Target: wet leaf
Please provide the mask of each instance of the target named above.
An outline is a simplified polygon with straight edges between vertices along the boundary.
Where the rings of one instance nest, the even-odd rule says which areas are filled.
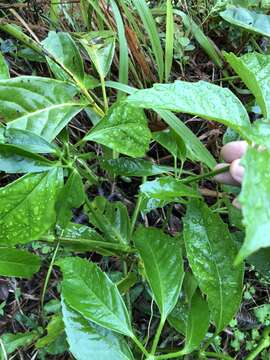
[[[189,309],[188,304],[181,299],[179,299],[171,313],[169,314],[168,319],[169,324],[177,331],[181,334],[184,335],[186,334],[186,330],[187,326]]]
[[[155,209],[164,207],[168,204],[172,202],[180,202],[179,199],[180,198],[171,198],[168,200],[163,200],[156,198],[151,198],[144,194],[142,194],[142,199],[140,207],[140,211],[144,214],[146,214]]]
[[[181,159],[179,160],[184,160],[186,156],[186,148],[185,143],[182,139],[174,130],[170,129],[168,130],[158,132],[154,132],[152,135],[155,140],[164,147],[175,157]]]
[[[31,152],[45,154],[56,153],[59,151],[55,145],[49,143],[45,139],[38,135],[34,133],[27,130],[23,130],[14,128],[10,128],[5,130],[4,135],[4,139],[5,143],[15,145],[26,150]]]
[[[155,301],[160,309],[161,317],[164,321],[175,306],[180,293],[181,288],[184,275],[183,263],[180,243],[178,239],[165,234],[161,230],[153,228],[146,228],[140,227],[135,233],[133,238],[137,249],[143,262],[146,277],[154,296]]]
[[[97,32],[90,32],[81,36],[80,38],[80,42],[87,52],[97,71],[100,77],[104,79],[108,73],[110,69],[114,55],[115,49],[115,34],[111,31],[99,31]]]
[[[58,315],[54,315],[51,319],[46,328],[47,334],[41,338],[36,342],[35,347],[38,349],[43,348],[54,342],[64,331],[64,325],[63,321],[62,316]]]
[[[270,162],[270,154],[269,150],[259,151],[256,149],[250,147],[241,163],[245,166],[245,174],[242,186],[242,190],[239,199],[242,205],[243,218],[243,222],[246,228],[246,237],[243,245],[237,257],[236,262],[239,263],[245,258],[262,248],[270,247],[270,238],[268,235],[270,231],[269,193],[270,189],[270,180],[269,173],[266,169],[267,164]]]
[[[75,77],[79,82],[84,83],[84,71],[83,62],[77,47],[74,41],[69,33],[64,32],[60,32],[50,31],[47,37],[42,43],[45,49],[51,54],[55,60],[62,65],[61,67],[47,56],[47,61],[50,67],[56,78],[63,80],[70,80]],[[65,68],[68,72],[64,71]]]
[[[238,7],[236,8],[229,8],[219,14],[222,18],[232,24],[242,28],[248,31],[270,37],[270,16],[250,10],[244,8]]]
[[[0,112],[3,119],[7,124],[8,129],[13,128],[31,131],[36,134],[51,142],[76,114],[82,110],[87,105],[78,102],[73,99],[77,92],[75,87],[65,82],[51,79],[33,76],[23,76],[6,80],[0,80]]]
[[[162,166],[150,161],[145,160],[136,158],[121,157],[117,159],[112,159],[102,162],[102,167],[110,173],[123,176],[140,176],[138,177],[157,175],[165,173],[173,172],[175,168],[167,166]]]
[[[61,234],[63,229],[67,226],[72,217],[72,209],[79,208],[83,203],[85,199],[84,188],[81,176],[75,168],[71,173],[61,191],[57,200],[56,206],[57,218],[56,225],[61,228]]]
[[[238,98],[228,89],[209,83],[202,81],[194,83],[180,81],[176,81],[172,84],[155,84],[152,88],[148,89],[138,90],[128,97],[128,103],[138,107],[159,110],[168,110],[196,115],[203,118],[216,121],[224,124],[232,128],[241,134],[245,134],[248,130],[250,126],[249,117],[244,107]]]
[[[99,325],[113,331],[129,336],[133,337],[129,316],[123,300],[116,286],[97,265],[86,260],[76,257],[58,260],[57,265],[61,267],[64,279],[62,283],[62,293],[66,303],[74,310],[80,313],[85,319],[90,320]]]
[[[0,275],[3,276],[30,278],[39,270],[40,266],[40,258],[36,255],[32,254],[29,252],[22,250],[18,250],[14,248],[0,248]]]
[[[66,333],[70,351],[75,358],[79,360],[98,360],[107,360],[108,358],[112,360],[133,360],[133,356],[124,338],[87,320],[81,315],[66,305],[65,301],[62,301],[62,310]]]
[[[192,188],[185,185],[179,180],[172,177],[162,177],[155,180],[146,182],[140,186],[140,191],[146,196],[150,198],[163,200],[168,201],[175,198],[180,197],[200,197],[200,195],[197,191]]]
[[[48,160],[40,155],[27,151],[19,147],[13,145],[5,144],[0,144],[0,171],[8,173],[26,173],[30,172],[35,173],[47,171],[57,165],[56,163]]]
[[[225,54],[225,58],[240,77],[256,98],[256,101],[260,107],[264,117],[268,119],[270,118],[270,97],[269,93],[270,87],[270,56],[253,52],[244,55],[240,57],[235,56],[233,53]]]
[[[29,174],[24,176],[4,187],[0,188],[0,243],[4,246],[10,246],[21,243],[26,243],[38,239],[54,224],[56,217],[54,208],[57,195],[62,186],[63,178],[62,169],[56,168],[53,170],[39,174]]]
[[[239,307],[242,295],[243,273],[243,265],[236,268],[233,265],[237,250],[229,232],[227,225],[223,222],[217,213],[213,213],[205,204],[197,200],[193,200],[188,204],[187,213],[184,219],[184,237],[188,259],[193,273],[202,292],[207,295],[207,299],[212,318],[219,333],[232,319]]]
[[[0,80],[5,79],[9,79],[10,75],[9,74],[9,68],[7,63],[4,57],[0,51]]]
[[[84,141],[94,141],[104,145],[120,153],[133,157],[143,157],[148,148],[151,137],[150,129],[148,129],[146,117],[143,110],[123,102],[118,102],[113,105],[103,119],[91,130],[89,134],[84,137]]]

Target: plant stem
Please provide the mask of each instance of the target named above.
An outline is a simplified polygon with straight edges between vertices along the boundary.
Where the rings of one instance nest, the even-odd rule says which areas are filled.
[[[109,107],[108,105],[108,101],[106,91],[105,79],[102,77],[100,77],[102,90],[104,105],[104,110],[106,114],[107,112]]]
[[[132,339],[137,346],[146,357],[148,357],[150,355],[147,350],[146,350],[141,342],[137,339],[135,335],[132,338]]]
[[[269,335],[270,331],[270,327],[269,327],[264,330],[263,336],[261,340],[256,349],[255,349],[247,356],[246,360],[252,360],[256,358],[262,351],[270,346],[270,337]]]
[[[225,172],[229,171],[230,167],[229,165],[222,168],[208,172],[209,173],[204,173],[204,174],[191,177],[185,178],[187,179],[182,180],[182,183],[187,184],[188,184],[207,178],[212,177]]]
[[[207,357],[214,357],[218,359],[229,360],[234,360],[233,358],[228,355],[216,353],[214,352],[203,352],[202,355],[205,355]]]
[[[184,353],[182,349],[181,351],[169,353],[168,354],[160,355],[156,356],[156,358],[157,360],[168,359],[177,358],[182,356],[185,355],[185,351]]]
[[[154,355],[156,351],[157,347],[161,334],[162,331],[165,323],[165,318],[161,317],[161,318],[158,328],[156,332],[152,346],[151,353],[151,355]]]
[[[132,236],[136,223],[139,213],[142,200],[142,194],[140,193],[138,197],[134,211],[132,217],[130,231],[130,237]],[[144,183],[146,181],[146,177],[143,177],[143,179],[142,183]]]
[[[48,271],[46,275],[45,281],[42,292],[41,301],[41,308],[43,311],[45,295],[46,293],[52,270],[55,260],[60,244],[60,241],[58,241],[54,251],[53,256],[51,260],[50,265],[48,269]]]

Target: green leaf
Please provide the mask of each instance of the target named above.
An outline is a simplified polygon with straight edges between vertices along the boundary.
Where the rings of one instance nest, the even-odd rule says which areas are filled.
[[[174,39],[175,27],[174,22],[173,5],[171,0],[167,0],[166,5],[166,36],[165,57],[165,82],[168,82],[171,72],[173,60],[174,44]]]
[[[171,313],[169,314],[168,319],[169,324],[177,331],[181,334],[185,336],[187,327],[188,318],[189,310],[188,303],[184,303],[183,299],[179,299]]]
[[[47,56],[47,61],[50,67],[56,78],[63,80],[69,80],[74,78],[78,81],[82,83],[84,82],[84,71],[83,62],[78,49],[74,41],[69,33],[64,32],[60,32],[50,31],[47,38],[42,42],[43,46],[53,57],[61,66],[61,67],[48,57]]]
[[[64,279],[62,283],[62,293],[66,302],[70,307],[78,312],[86,319],[90,320],[99,325],[113,331],[132,337],[134,337],[132,330],[128,313],[123,300],[115,284],[108,278],[106,274],[102,272],[98,266],[80,258],[72,258],[62,259],[56,263],[61,267]]]
[[[188,204],[187,213],[184,219],[184,237],[189,264],[202,292],[206,294],[212,319],[215,323],[217,332],[220,332],[231,320],[237,311],[239,307],[242,295],[243,270],[243,266],[234,268],[233,264],[237,251],[227,226],[221,219],[217,213],[213,213],[205,204],[197,200],[193,200]]]
[[[161,319],[165,320],[175,306],[180,293],[181,288],[184,275],[183,263],[180,243],[178,239],[165,234],[161,230],[153,228],[146,228],[140,227],[135,233],[133,238],[137,249],[143,262],[146,276],[161,314]]]
[[[161,110],[156,111],[159,115],[175,132],[177,134],[184,140],[187,151],[187,157],[193,160],[201,161],[205,164],[210,168],[214,168],[216,162],[212,155],[202,143],[190,129],[177,117],[169,111]]]
[[[268,148],[266,149],[270,149],[270,121],[265,119],[259,119],[254,122],[248,135],[251,142],[252,141],[258,145],[263,145],[261,146]]]
[[[242,28],[248,31],[259,34],[269,37],[270,35],[270,16],[263,14],[244,8],[236,7],[238,8],[230,8],[224,11],[219,14],[223,19],[232,24]]]
[[[22,173],[33,172],[31,173],[47,171],[56,165],[56,163],[48,160],[40,155],[27,151],[17,146],[6,144],[0,144],[0,171],[3,171],[7,173]]]
[[[181,353],[188,354],[192,352],[197,349],[206,336],[209,325],[210,318],[209,317],[209,312],[207,302],[204,300],[199,291],[196,291],[191,300],[190,306],[187,319],[187,324],[185,338],[186,338],[185,342],[185,346]]]
[[[51,319],[49,323],[46,328],[47,332],[47,335],[41,338],[36,342],[35,347],[38,349],[44,348],[54,342],[64,331],[64,325],[63,321],[62,316],[58,315],[54,315]]]
[[[140,191],[148,197],[151,198],[163,200],[168,201],[175,198],[180,197],[201,197],[197,191],[192,188],[185,185],[179,180],[172,177],[162,177],[152,181],[148,181],[144,183],[140,186]]]
[[[167,130],[158,132],[154,132],[152,135],[153,139],[155,140],[164,147],[175,157],[181,159],[179,160],[184,160],[186,156],[186,149],[185,144],[181,137],[174,131],[174,130],[171,129]]]
[[[130,221],[127,209],[123,203],[119,202],[110,202],[103,197],[97,196],[92,203],[87,203],[87,207],[86,209],[89,213],[89,220],[94,226],[100,230],[109,241],[116,243],[121,244],[125,246],[129,243],[130,225]]]
[[[269,194],[270,188],[270,179],[266,170],[266,167],[270,160],[270,150],[258,151],[257,149],[250,147],[241,163],[245,166],[245,174],[242,186],[242,190],[240,195],[239,200],[242,205],[243,218],[243,222],[246,228],[246,237],[244,243],[237,256],[236,263],[238,264],[245,258],[254,253],[258,250],[270,246],[270,239],[268,235],[270,230]]]
[[[115,49],[115,33],[109,30],[108,31],[104,31],[90,32],[81,36],[80,37],[80,42],[85,49],[94,65],[100,77],[104,79],[108,73],[110,69],[114,55]]]
[[[270,76],[270,56],[260,54],[255,52],[246,54],[240,57],[235,56],[233,53],[225,54],[225,58],[240,77],[256,98],[256,101],[260,107],[264,117],[270,120],[270,94],[269,96],[270,82],[269,78]]]
[[[69,344],[69,349],[73,356],[78,360],[107,360],[108,358],[112,360],[133,360],[133,356],[124,338],[85,319],[77,312],[66,305],[65,301],[62,301],[62,310],[65,327],[65,331],[67,336],[67,340]]]
[[[228,89],[209,83],[202,81],[195,83],[191,83],[183,81],[176,81],[172,84],[155,84],[153,88],[148,89],[138,90],[128,97],[128,103],[138,107],[159,110],[168,110],[196,115],[203,118],[216,121],[224,124],[236,130],[241,134],[245,133],[250,126],[249,118],[245,108],[237,97]]]
[[[31,76],[23,76],[6,80],[0,80],[0,112],[3,119],[7,124],[8,129],[15,128],[30,131],[38,135],[51,142],[76,114],[80,112],[85,106],[85,104],[77,102],[73,99],[77,92],[75,87],[67,83],[60,81],[46,78]]]
[[[120,153],[133,157],[143,157],[148,148],[151,137],[150,131],[147,125],[147,120],[143,110],[128,104],[125,102],[118,102],[113,105],[103,119],[84,137],[84,141],[94,141],[106,146]]]
[[[60,227],[62,234],[63,229],[67,226],[72,217],[72,208],[79,208],[83,203],[85,198],[83,182],[81,177],[77,170],[73,168],[73,170],[65,184],[60,193],[56,204],[57,220],[56,225]]]
[[[5,143],[15,145],[26,150],[30,152],[39,153],[49,154],[59,152],[56,146],[48,142],[40,136],[34,133],[27,130],[23,130],[14,128],[5,129],[4,138]]]
[[[107,160],[102,162],[102,167],[107,171],[112,174],[131,177],[132,176],[137,176],[139,177],[157,175],[171,172],[175,171],[173,167],[159,165],[153,162],[142,159],[137,159],[125,157],[119,157],[121,158]]]
[[[3,343],[5,350],[7,354],[11,354],[12,353],[20,348],[29,346],[30,345],[39,337],[38,333],[35,331],[31,331],[33,332],[19,333],[14,334],[8,333],[7,333],[1,336],[1,339]],[[0,355],[2,355],[1,351]]]
[[[140,211],[144,214],[146,214],[155,209],[164,207],[168,204],[174,202],[182,202],[178,199],[180,198],[170,198],[167,200],[163,200],[156,198],[150,198],[146,195],[142,193],[142,199],[140,207]]]
[[[55,211],[54,209],[56,198],[63,182],[62,168],[55,168],[53,170],[39,174],[28,174],[4,187],[0,189],[0,244],[10,246],[21,243],[26,243],[40,238],[52,225],[56,219]]]
[[[33,274],[39,271],[40,265],[40,261],[39,257],[26,251],[22,250],[18,250],[14,248],[0,248],[0,275],[3,276],[18,277],[27,278],[31,278]]]
[[[5,79],[9,79],[10,75],[9,74],[9,68],[7,63],[4,57],[0,51],[0,80]]]
[[[97,231],[90,227],[84,225],[72,223],[70,222],[64,229],[60,229],[58,235],[55,234],[55,231],[50,232],[42,236],[41,240],[51,242],[58,241],[71,251],[78,252],[88,252],[93,251],[101,254],[105,256],[115,255],[116,252],[126,251],[127,248],[121,245],[114,242],[110,242],[110,239],[102,237]]]

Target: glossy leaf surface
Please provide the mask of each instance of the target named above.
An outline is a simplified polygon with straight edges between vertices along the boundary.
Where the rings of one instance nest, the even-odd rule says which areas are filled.
[[[4,57],[0,51],[0,80],[4,79],[8,79],[10,77],[9,72],[9,68],[7,63]]]
[[[71,73],[78,80],[83,83],[84,79],[84,71],[82,59],[75,43],[69,33],[63,32],[59,32],[51,31],[46,39],[42,43],[44,47],[49,53],[53,55],[53,58],[63,66],[61,67],[56,63],[49,58],[47,60],[50,67],[57,79],[66,80],[72,78]],[[64,69],[68,70],[67,73]]]
[[[115,34],[111,31],[99,31],[97,32],[91,32],[84,35],[80,38],[80,42],[87,52],[97,71],[100,77],[104,79],[108,73],[110,69],[114,55],[115,47]]]
[[[57,195],[62,186],[63,178],[62,169],[57,168],[40,174],[29,174],[0,189],[0,244],[9,246],[21,243],[26,243],[38,239],[49,229],[56,219],[55,210],[54,208]]]
[[[108,114],[91,130],[89,134],[85,136],[84,141],[94,141],[104,145],[120,153],[133,157],[143,157],[148,148],[151,137],[150,129],[148,129],[146,117],[142,109],[128,104],[124,102],[120,102],[114,104],[109,110]]]
[[[31,276],[39,270],[40,266],[40,258],[32,253],[22,250],[18,250],[14,248],[0,248],[0,272],[1,276],[19,277],[26,278],[31,278]]]
[[[242,162],[245,168],[245,174],[242,189],[239,200],[242,204],[243,222],[246,228],[246,237],[243,245],[237,257],[237,263],[261,248],[270,247],[270,223],[269,202],[270,180],[268,171],[266,167],[270,160],[270,154],[269,150],[259,151],[254,148],[249,148]]]
[[[236,130],[241,134],[245,128],[249,128],[250,124],[247,112],[237,97],[228,89],[209,83],[202,81],[195,83],[180,81],[176,81],[172,84],[155,84],[153,88],[136,91],[128,97],[128,102],[136,106],[149,109],[162,110],[168,110],[196,115],[209,120],[220,122]]]
[[[154,296],[155,301],[159,308],[162,320],[166,319],[175,306],[180,293],[184,274],[183,263],[180,243],[178,239],[165,234],[161,230],[153,228],[144,228],[140,227],[136,232],[133,239],[144,265],[145,274]]]
[[[105,360],[109,359],[116,360],[132,360],[133,357],[124,338],[87,320],[81,315],[65,304],[65,301],[62,301],[62,310],[65,327],[65,331],[67,336],[67,340],[69,344],[69,349],[73,356],[78,360],[89,360],[90,357],[93,360]]]
[[[187,326],[189,309],[188,304],[189,303],[184,302],[183,299],[179,299],[171,313],[169,314],[168,319],[169,324],[177,331],[181,334],[184,335],[186,334],[186,330]]]
[[[260,107],[263,114],[265,118],[270,119],[270,96],[269,92],[270,88],[270,56],[260,54],[255,52],[246,54],[240,57],[235,56],[233,53],[225,54],[226,59],[241,79],[255,96],[257,102]]]
[[[145,160],[136,158],[120,157],[121,158],[108,160],[102,163],[102,167],[106,170],[112,174],[115,174],[123,176],[140,176],[138,177],[157,175],[165,173],[173,172],[175,168],[167,166],[162,166],[150,161]]]
[[[90,320],[103,327],[128,336],[133,337],[129,316],[123,300],[115,284],[108,278],[106,274],[102,272],[98,266],[80,258],[73,257],[62,259],[57,263],[61,268],[64,279],[62,283],[62,293],[66,302],[70,307],[78,312],[86,319]]]
[[[162,177],[155,180],[146,182],[140,186],[140,191],[150,198],[158,199],[167,201],[173,198],[174,199],[178,197],[184,197],[182,196],[191,197],[200,197],[200,195],[197,191],[192,188],[185,185],[179,180],[172,177]]]
[[[180,160],[184,160],[186,155],[186,148],[185,143],[182,139],[174,130],[170,129],[165,131],[155,132],[152,134],[153,138],[154,139],[170,152],[173,156],[180,159]]]
[[[6,80],[0,80],[0,112],[4,121],[8,122],[7,127],[31,131],[51,142],[76,114],[82,110],[86,104],[75,102],[74,97],[77,92],[75,87],[67,83],[60,81],[46,78],[31,76],[23,76]]]
[[[19,147],[13,145],[5,144],[0,144],[0,171],[3,171],[7,173],[24,173],[31,172],[33,173],[47,171],[51,168],[57,164],[52,162],[41,156],[37,154],[29,152]]]
[[[220,16],[225,20],[232,24],[242,28],[248,31],[260,34],[266,36],[270,37],[270,16],[263,14],[244,8],[236,7],[238,8],[230,8],[220,13]]]
[[[193,200],[188,204],[187,213],[184,219],[184,237],[188,259],[193,273],[202,292],[206,294],[211,315],[211,317],[215,324],[218,332],[222,330],[232,319],[239,307],[242,295],[243,269],[243,265],[236,268],[233,265],[237,250],[229,232],[227,225],[223,223],[218,214],[214,213],[203,203],[197,200]]]

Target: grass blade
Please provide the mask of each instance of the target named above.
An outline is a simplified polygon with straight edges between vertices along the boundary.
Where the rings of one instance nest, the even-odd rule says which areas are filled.
[[[174,39],[174,23],[173,12],[173,8],[171,0],[167,0],[167,5],[166,26],[166,39],[165,60],[165,81],[168,82],[172,66],[173,59]]]

